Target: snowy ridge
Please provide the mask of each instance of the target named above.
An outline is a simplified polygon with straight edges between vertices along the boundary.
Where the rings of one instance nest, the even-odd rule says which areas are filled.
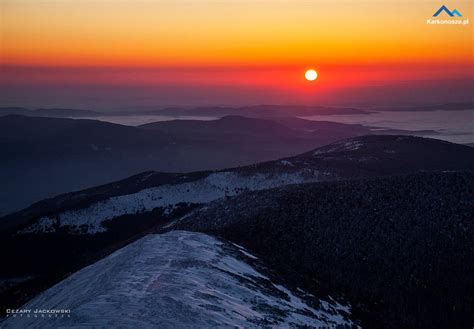
[[[354,151],[361,149],[364,145],[365,144],[361,141],[357,139],[351,138],[353,139],[348,139],[336,142],[331,144],[327,146],[322,147],[313,152],[313,155],[318,155],[322,154],[335,152]]]
[[[1,328],[90,327],[156,328],[189,328],[234,327],[257,328],[264,326],[285,328],[299,326],[334,328],[338,325],[354,325],[347,317],[351,307],[341,305],[331,299],[320,301],[300,290],[296,294],[283,286],[272,283],[270,279],[251,265],[254,256],[241,253],[238,247],[218,240],[206,234],[181,231],[175,231],[160,235],[149,235],[121,249],[92,265],[77,272],[41,294],[25,305],[21,309],[71,309],[70,317],[46,318],[23,317],[7,318]],[[306,303],[310,298],[312,305],[321,305],[316,308]]]
[[[73,233],[79,234],[83,233],[94,234],[108,230],[101,223],[123,215],[145,213],[159,207],[164,208],[166,214],[172,212],[175,206],[180,203],[195,204],[204,204],[228,196],[233,196],[247,191],[267,189],[285,185],[320,181],[320,176],[325,174],[317,171],[305,169],[288,173],[260,173],[245,175],[230,171],[213,173],[202,179],[186,183],[165,185],[142,190],[136,193],[114,197],[95,203],[84,209],[66,211],[57,215],[42,217],[33,224],[22,230],[18,233],[55,232],[57,227],[66,227]]]

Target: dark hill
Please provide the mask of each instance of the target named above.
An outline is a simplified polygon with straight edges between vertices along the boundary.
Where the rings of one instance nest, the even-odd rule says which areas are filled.
[[[322,147],[293,158],[299,163],[313,163],[330,168],[335,167],[339,169],[342,175],[349,177],[353,175],[362,175],[366,176],[379,175],[392,175],[396,173],[404,174],[419,171],[451,171],[474,170],[474,153],[472,148],[465,146],[435,139],[395,135],[368,135],[341,141]]]
[[[293,130],[278,123],[270,120],[237,116],[227,116],[217,120],[204,121],[190,120],[178,120],[157,122],[143,125],[139,127],[146,129],[152,129],[174,134],[195,135],[203,135],[211,137],[224,134],[232,134],[253,137],[265,137],[269,138],[281,136],[294,136],[303,135],[303,132]]]
[[[363,319],[362,327],[375,328],[467,328],[473,324],[474,294],[473,276],[474,272],[474,250],[472,216],[474,212],[474,174],[445,173],[441,174],[423,174],[376,179],[296,185],[277,189],[249,193],[233,198],[216,202],[178,222],[173,228],[200,231],[214,234],[246,247],[259,255],[297,286],[304,286],[316,293],[330,293],[333,289],[344,293],[353,305],[359,305],[358,316]]]
[[[169,133],[179,133],[195,135],[207,135],[212,136],[222,134],[234,134],[242,136],[274,138],[278,136],[300,136],[303,138],[311,138],[311,136],[318,136],[322,139],[332,140],[337,135],[339,139],[368,134],[370,130],[362,125],[344,124],[334,122],[320,121],[312,121],[298,118],[288,117],[281,117],[265,119],[253,118],[238,116],[226,116],[218,120],[203,121],[189,120],[177,120],[151,123],[140,126],[141,128],[150,129],[154,129]]]

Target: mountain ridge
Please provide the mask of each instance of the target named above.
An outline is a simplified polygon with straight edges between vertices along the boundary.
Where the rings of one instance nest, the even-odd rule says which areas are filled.
[[[421,171],[434,171],[445,170],[469,171],[474,170],[474,149],[466,146],[433,139],[407,136],[377,135],[369,135],[339,141],[296,156],[273,161],[264,162],[244,167],[239,167],[214,171],[204,171],[184,174],[148,172],[130,177],[117,182],[89,189],[87,193],[100,194],[100,199],[91,199],[96,203],[111,197],[129,193],[137,193],[143,190],[168,184],[187,184],[206,179],[212,175],[223,175],[222,180],[227,174],[238,175],[246,179],[264,173],[271,179],[281,173],[294,175],[299,182],[308,181],[313,179],[320,180],[349,179],[411,173]],[[84,198],[74,201],[77,195],[81,196],[84,192],[80,191],[57,197],[59,204],[66,202],[67,207],[77,208],[77,204],[83,204],[78,209],[86,208],[91,201],[84,203]],[[23,217],[30,218],[32,213],[49,213],[42,210],[33,211],[42,207],[44,203],[39,203],[32,207],[0,219],[0,223]],[[54,200],[46,201],[46,209],[57,206]]]
[[[344,293],[352,305],[359,305],[354,314],[363,320],[361,326],[371,328],[447,328],[462,328],[472,323],[472,313],[474,289],[471,278],[474,251],[472,219],[470,215],[474,209],[474,173],[428,173],[344,181],[311,183],[281,187],[270,190],[249,192],[229,199],[216,201],[171,224],[165,230],[189,230],[214,235],[245,247],[295,284],[314,294],[325,292],[330,287]]]

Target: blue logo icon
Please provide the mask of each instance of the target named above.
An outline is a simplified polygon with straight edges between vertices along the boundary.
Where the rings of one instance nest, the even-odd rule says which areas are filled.
[[[450,17],[453,17],[455,15],[459,17],[461,17],[462,16],[460,12],[456,9],[455,9],[451,11],[444,5],[440,7],[433,16],[434,17],[438,16],[441,12],[445,11]]]

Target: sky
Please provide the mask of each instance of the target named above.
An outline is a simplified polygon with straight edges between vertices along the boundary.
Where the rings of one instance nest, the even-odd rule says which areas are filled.
[[[474,75],[472,1],[386,1],[258,0],[199,1],[195,0],[55,0],[0,0],[0,95],[4,106],[52,106],[89,107],[104,109],[183,105],[239,105],[285,103],[316,105],[321,104],[404,105],[472,100]],[[426,23],[443,3],[451,10],[456,9],[463,15],[458,19],[469,19],[469,24],[451,25],[435,25]],[[304,80],[304,71],[311,68],[318,71],[318,79],[312,83]],[[452,19],[443,12],[438,19]]]

